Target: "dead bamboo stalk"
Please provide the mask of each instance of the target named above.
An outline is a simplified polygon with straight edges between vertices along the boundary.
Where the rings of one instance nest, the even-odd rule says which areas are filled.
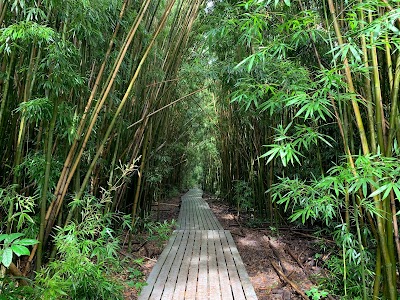
[[[274,261],[271,261],[271,263],[273,267],[280,277],[294,289],[303,299],[308,300],[309,300],[309,298],[293,281],[288,278]]]

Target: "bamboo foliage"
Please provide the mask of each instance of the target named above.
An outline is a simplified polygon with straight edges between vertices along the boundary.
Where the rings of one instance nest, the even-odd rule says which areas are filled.
[[[329,186],[329,180],[344,180],[343,199],[336,188],[333,194],[327,193],[325,200],[332,197],[336,199],[336,209],[344,208],[344,220],[331,220],[345,225],[341,236],[357,236],[357,251],[363,261],[360,272],[362,283],[359,296],[365,299],[378,298],[381,292],[387,299],[398,299],[396,290],[398,254],[397,198],[399,197],[397,177],[390,173],[391,160],[398,161],[397,139],[398,135],[398,80],[398,45],[395,37],[398,31],[397,3],[393,1],[348,1],[344,7],[343,1],[326,0],[321,2],[285,1],[246,1],[233,5],[225,3],[215,4],[210,13],[221,23],[209,29],[209,35],[219,44],[211,44],[209,49],[226,70],[219,75],[220,121],[227,134],[221,137],[220,148],[225,176],[221,183],[225,193],[234,193],[233,179],[240,179],[251,183],[257,191],[256,180],[261,177],[260,188],[267,191],[267,199],[262,198],[260,206],[269,211],[270,217],[283,213],[276,204],[285,204],[285,210],[292,210],[292,220],[305,220],[327,217],[327,213],[312,209],[312,204],[324,200],[315,195],[301,205],[299,201],[303,196],[295,196],[293,190],[301,190],[300,177],[314,189]],[[376,274],[374,286],[368,286],[366,252],[374,248],[360,228],[370,229],[377,243],[375,265]],[[352,178],[338,178],[331,163],[342,164],[337,155],[329,157],[335,139],[343,149]],[[268,148],[263,150],[256,138],[248,138],[257,132],[257,128],[250,120],[257,120],[261,111],[262,116],[257,125],[265,121],[261,143]],[[347,265],[352,258],[343,249],[345,297],[349,293]],[[368,171],[366,166],[382,160],[382,167],[378,172]],[[258,171],[254,179],[246,174],[249,169]],[[357,187],[349,190],[345,186],[352,185],[354,179]],[[346,250],[346,240],[337,239]],[[259,167],[254,162],[254,157],[258,157]],[[310,177],[321,178],[316,183]],[[310,149],[316,158],[310,158]],[[334,204],[324,203],[325,208]]]
[[[0,2],[0,50],[2,54],[0,84],[0,135],[6,141],[0,147],[2,162],[0,168],[3,172],[0,179],[2,188],[12,183],[20,185],[17,191],[27,195],[40,193],[38,212],[41,220],[37,227],[39,246],[34,247],[24,273],[29,273],[31,263],[36,254],[36,267],[38,271],[50,252],[48,240],[56,225],[61,226],[72,221],[78,221],[81,208],[75,204],[89,193],[100,197],[102,187],[109,187],[113,196],[112,202],[106,205],[104,212],[131,212],[135,218],[151,206],[151,192],[142,191],[152,187],[142,175],[151,167],[159,168],[152,160],[166,150],[174,133],[163,127],[174,127],[170,119],[179,103],[190,100],[196,94],[192,89],[180,95],[176,90],[179,85],[178,74],[187,49],[191,30],[202,4],[199,0],[143,1],[114,1],[90,3],[83,1],[43,1],[27,4],[16,1]],[[9,233],[15,231],[14,205],[1,202],[1,214],[6,213]],[[122,171],[119,166],[127,164],[129,170],[134,170],[138,161],[140,166],[136,175]],[[118,176],[133,176],[131,181],[125,180],[116,188]],[[163,175],[164,181],[168,181],[172,169]],[[130,197],[131,190],[135,191],[135,198]],[[140,181],[134,178],[140,173]],[[36,174],[31,173],[36,166]]]

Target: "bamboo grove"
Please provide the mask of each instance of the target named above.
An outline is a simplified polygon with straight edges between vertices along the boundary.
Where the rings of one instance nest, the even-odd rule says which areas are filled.
[[[336,243],[326,267],[331,274],[320,283],[334,295],[346,299],[398,299],[400,247],[397,219],[400,195],[399,107],[400,59],[399,53],[400,13],[399,1],[385,0],[258,0],[236,1],[162,0],[67,0],[7,0],[0,3],[0,222],[1,280],[8,274],[36,277],[36,284],[45,299],[59,299],[68,288],[58,276],[62,261],[75,265],[77,260],[89,266],[82,278],[102,282],[98,277],[89,277],[91,259],[83,259],[85,251],[71,242],[71,236],[84,239],[98,261],[108,265],[113,246],[110,232],[123,227],[132,235],[144,223],[153,203],[164,199],[171,192],[197,184],[236,205],[238,211],[251,210],[261,223],[276,227],[291,222],[298,226],[310,226],[331,237]],[[95,239],[106,242],[104,258],[95,244]],[[112,284],[105,280],[104,293],[110,292]],[[27,255],[22,269],[18,257]],[[4,262],[5,252],[12,259]],[[110,293],[101,299],[111,299]]]
[[[1,267],[1,280],[7,271],[16,276],[27,276],[38,271],[62,251],[57,242],[60,237],[53,238],[63,228],[68,233],[71,225],[83,222],[96,210],[98,219],[111,215],[110,222],[118,224],[122,214],[127,217],[126,226],[131,229],[138,225],[154,201],[160,200],[173,190],[179,188],[184,179],[185,158],[192,128],[182,126],[189,121],[201,125],[201,120],[190,115],[190,109],[204,91],[204,86],[193,86],[181,79],[182,65],[186,58],[192,29],[202,3],[197,0],[158,0],[42,1],[0,1],[0,157],[0,218],[3,263]],[[65,292],[57,284],[40,297],[59,299]],[[28,260],[21,269],[16,256],[25,255],[25,246],[33,245]],[[45,271],[41,274],[47,277],[45,285],[50,286],[49,273],[54,279],[57,274]],[[20,285],[27,285],[23,279]]]
[[[399,169],[399,120],[398,97],[400,66],[398,37],[400,8],[397,1],[382,0],[264,1],[215,1],[208,6],[208,12],[204,17],[210,25],[204,31],[204,38],[208,43],[216,100],[216,110],[220,130],[217,145],[222,163],[218,180],[222,195],[239,207],[248,205],[268,218],[271,226],[289,221],[319,227],[324,232],[333,237],[340,253],[327,264],[332,273],[331,282],[325,282],[333,294],[350,299],[397,299],[398,294],[400,247],[397,218],[400,198]]]

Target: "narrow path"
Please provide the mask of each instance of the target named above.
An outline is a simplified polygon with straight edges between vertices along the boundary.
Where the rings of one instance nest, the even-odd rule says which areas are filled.
[[[223,229],[208,205],[202,198],[202,191],[198,189],[192,189],[182,197],[182,203],[178,221],[179,227],[172,235],[167,246],[162,253],[147,280],[148,285],[142,291],[139,300],[155,299],[196,299],[200,300],[205,299],[215,300],[222,299],[257,299],[256,295],[230,232]]]

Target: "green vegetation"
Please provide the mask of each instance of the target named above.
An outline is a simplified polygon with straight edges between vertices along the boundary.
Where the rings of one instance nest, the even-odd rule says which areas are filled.
[[[236,213],[255,212],[255,222],[279,231],[279,225],[286,222],[316,227],[336,241],[335,254],[325,264],[332,277],[321,281],[322,286],[308,291],[310,298],[321,299],[327,292],[345,299],[397,299],[400,247],[397,216],[400,196],[400,123],[398,102],[400,78],[399,0],[318,0],[306,1],[284,0],[205,1],[195,0],[98,0],[36,1],[0,0],[0,223],[1,296],[10,299],[34,299],[40,295],[48,299],[83,299],[93,293],[104,299],[121,299],[122,286],[109,273],[117,267],[122,234],[134,235],[142,227],[165,241],[173,223],[151,223],[147,217],[153,202],[159,202],[189,187],[197,186],[219,195],[238,209]],[[130,276],[134,287],[141,275],[132,269]]]
[[[201,88],[179,80],[189,44],[191,30],[200,8],[200,1],[123,1],[111,0],[89,1],[0,1],[0,158],[0,220],[2,275],[0,296],[9,299],[122,299],[122,286],[112,275],[119,267],[120,237],[133,234],[137,219],[146,215],[153,200],[157,201],[182,188],[183,173],[188,143],[192,140],[188,128],[175,125],[189,121],[189,109],[199,96]],[[160,230],[164,241],[169,232]],[[154,229],[169,227],[164,223]],[[33,288],[28,294],[26,285]]]
[[[399,82],[398,1],[248,1],[214,1],[202,18],[207,20],[205,33],[215,82],[216,108],[220,130],[217,144],[222,162],[220,181],[221,192],[234,205],[247,198],[248,192],[243,189],[239,192],[238,183],[244,182],[251,188],[255,210],[268,219],[273,228],[287,219],[292,222],[317,226],[334,238],[340,253],[327,263],[332,275],[330,292],[346,299],[379,299],[397,299],[397,269],[400,252],[397,219],[398,200],[400,196],[398,180],[399,152],[398,92]]]

